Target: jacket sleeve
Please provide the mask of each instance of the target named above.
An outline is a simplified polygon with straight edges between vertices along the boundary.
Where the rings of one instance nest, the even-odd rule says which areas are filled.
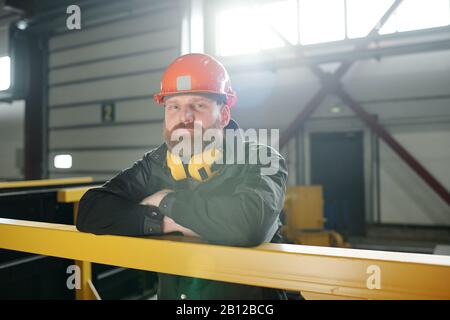
[[[276,164],[278,168],[277,172],[271,175],[261,175],[261,165],[248,165],[242,175],[228,179],[218,191],[211,191],[206,188],[197,188],[193,190],[183,190],[168,194],[161,202],[159,207],[162,213],[170,217],[177,223],[199,234],[202,238],[210,243],[227,245],[244,246],[255,246],[261,244],[278,221],[279,214],[283,206],[286,187],[287,171],[284,159],[278,154]]]
[[[163,217],[157,208],[139,204],[145,197],[157,191],[152,183],[150,163],[147,153],[143,159],[139,160],[131,167],[123,171],[100,187],[91,189],[86,192],[80,201],[76,226],[79,231],[97,234],[106,234],[136,236],[142,235],[161,234],[162,222]]]

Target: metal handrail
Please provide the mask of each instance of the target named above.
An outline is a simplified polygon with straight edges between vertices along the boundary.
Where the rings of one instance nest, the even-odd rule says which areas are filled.
[[[75,226],[9,219],[0,219],[0,248],[64,258],[157,272],[251,285],[299,291],[307,298],[384,299],[450,299],[450,257],[434,255],[363,250],[280,244],[265,244],[252,248],[212,245],[188,238],[176,236],[148,237],[132,237],[105,235],[99,236],[77,231]],[[86,280],[83,285],[90,286]]]

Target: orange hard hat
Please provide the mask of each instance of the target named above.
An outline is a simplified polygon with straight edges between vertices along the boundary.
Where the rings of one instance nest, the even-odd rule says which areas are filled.
[[[188,93],[204,93],[215,94],[223,96],[227,105],[231,107],[236,103],[237,99],[235,92],[232,90],[229,76],[223,65],[218,61],[209,55],[196,53],[181,55],[171,63],[163,74],[160,92],[154,95],[155,102],[163,105],[164,97],[177,94]]]

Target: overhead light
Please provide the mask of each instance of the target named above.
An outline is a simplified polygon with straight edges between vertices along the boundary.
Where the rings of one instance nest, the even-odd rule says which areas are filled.
[[[2,91],[7,90],[10,86],[10,57],[8,56],[3,56],[5,57],[0,57],[0,91]]]
[[[25,20],[21,20],[17,22],[16,25],[18,29],[23,30],[27,29],[28,25],[28,22]]]
[[[69,154],[59,154],[61,155],[56,155],[54,158],[54,167],[60,169],[68,169],[72,167],[72,156]]]
[[[330,110],[331,113],[339,113],[343,110],[339,107],[335,106],[336,107],[331,107]]]

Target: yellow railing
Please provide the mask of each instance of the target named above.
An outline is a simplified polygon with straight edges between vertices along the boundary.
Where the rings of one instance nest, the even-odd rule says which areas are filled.
[[[88,190],[92,188],[98,187],[100,186],[82,186],[78,187],[71,187],[58,189],[57,194],[57,201],[60,203],[73,203],[73,209],[74,223],[76,223],[79,202],[81,198]]]
[[[73,178],[49,179],[34,180],[7,182],[0,182],[0,188],[10,188],[39,187],[49,187],[59,185],[67,185],[87,183],[93,182],[93,177],[75,177]],[[84,193],[91,188],[97,187],[98,186],[65,187],[57,190],[57,201],[60,203],[73,203],[73,218],[74,224],[76,224],[79,202]],[[98,297],[94,287],[91,281],[92,273],[92,269],[91,262],[85,261],[75,261],[75,264],[80,267],[80,270],[82,274],[82,278],[85,281],[81,289],[76,291],[76,299],[94,299]]]
[[[62,185],[75,184],[88,183],[93,182],[93,177],[76,177],[74,178],[48,179],[36,180],[18,181],[4,182],[0,182],[0,188],[13,188],[32,187],[47,186]]]
[[[98,298],[98,295],[92,282],[92,264],[88,261],[84,261],[76,260],[75,263],[80,269],[82,274],[82,282],[81,289],[76,291],[76,300],[89,300]],[[79,187],[71,187],[59,189],[57,193],[57,201],[60,203],[73,203],[73,219],[75,225],[76,223],[78,212],[79,202],[84,193],[91,188],[99,187],[97,186],[83,186]]]
[[[278,288],[301,292],[308,299],[450,299],[450,257],[445,256],[320,247],[282,244],[266,244],[253,248],[247,248],[211,245],[181,237],[168,236],[162,237],[146,237],[100,236],[78,232],[74,226],[8,219],[0,219],[0,248],[64,258],[157,272],[251,285]],[[82,280],[84,289],[91,293],[83,298],[93,298],[94,294],[89,290],[91,284],[85,275]]]

